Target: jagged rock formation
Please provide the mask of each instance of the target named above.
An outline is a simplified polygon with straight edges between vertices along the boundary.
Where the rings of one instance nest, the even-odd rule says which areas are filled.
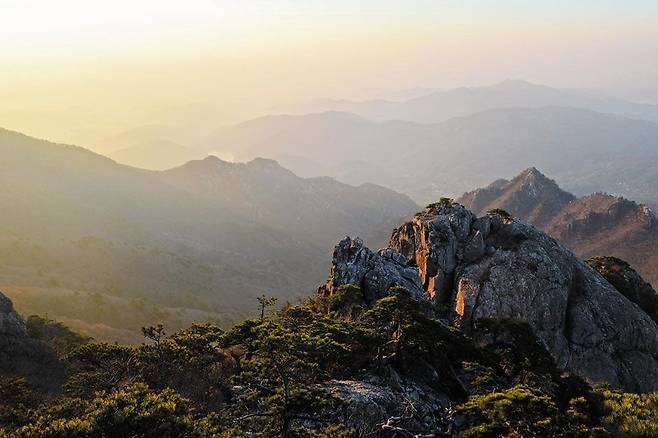
[[[407,263],[418,267],[419,274],[424,288],[429,297],[440,302],[448,303],[457,265],[464,262],[471,263],[485,254],[485,240],[490,233],[492,226],[496,228],[500,226],[500,217],[493,220],[489,217],[478,219],[469,211],[463,208],[447,209],[437,206],[415,215],[413,220],[394,230],[389,246],[403,255]],[[438,211],[443,211],[447,214],[437,215]]]
[[[534,167],[523,172],[511,181],[498,180],[487,187],[464,194],[458,202],[480,215],[485,214],[489,209],[500,208],[539,227],[552,236],[569,247],[581,258],[602,255],[610,255],[626,260],[652,283],[658,282],[658,220],[650,208],[624,198],[601,193],[595,193],[584,197],[578,198],[560,189],[556,183],[543,175]]]
[[[419,299],[424,299],[426,295],[419,280],[418,273],[415,268],[406,266],[406,260],[398,253],[391,249],[383,249],[375,253],[366,247],[360,238],[352,239],[346,236],[335,248],[333,256],[334,264],[332,268],[330,277],[326,284],[320,287],[320,292],[324,295],[331,295],[339,286],[351,284],[360,286],[367,304],[371,303],[386,295],[388,290],[394,286],[403,286],[415,297]]]
[[[493,318],[511,318],[527,322],[561,368],[570,370],[594,382],[603,382],[630,390],[656,390],[658,386],[658,325],[643,311],[634,305],[599,274],[553,238],[520,220],[491,215],[479,218],[461,205],[433,205],[393,232],[389,249],[379,251],[395,262],[387,265],[385,282],[366,281],[368,269],[356,269],[358,257],[353,257],[343,240],[336,250],[330,279],[326,287],[330,289],[335,284],[377,285],[376,294],[386,293],[384,287],[403,284],[397,282],[399,277],[411,282],[409,267],[417,267],[419,280],[428,297],[450,306],[457,316],[451,322],[468,333],[477,333],[479,322]],[[359,245],[357,253],[372,254]],[[401,255],[407,264],[397,262]]]
[[[450,405],[449,397],[426,386],[410,382],[402,382],[396,387],[391,387],[389,382],[340,380],[328,382],[325,387],[330,393],[350,402],[343,407],[343,411],[338,414],[344,421],[356,430],[359,436],[377,436],[378,432],[392,432],[405,430],[448,430],[451,420],[445,407]],[[445,415],[436,415],[442,411]]]

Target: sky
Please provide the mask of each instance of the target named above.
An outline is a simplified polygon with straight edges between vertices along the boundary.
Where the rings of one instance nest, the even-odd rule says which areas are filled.
[[[384,97],[395,91],[418,87],[443,88],[484,85],[508,79],[520,79],[565,88],[580,88],[640,100],[658,102],[658,0],[410,0],[400,1],[238,0],[136,0],[0,0],[0,126],[40,137],[93,147],[121,131],[148,124],[177,124],[200,130],[268,113],[289,102],[322,97],[361,99]]]

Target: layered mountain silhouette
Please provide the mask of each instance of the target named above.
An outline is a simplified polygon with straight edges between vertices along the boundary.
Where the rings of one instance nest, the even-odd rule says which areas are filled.
[[[23,302],[15,296],[35,287],[44,295],[71,291],[62,301],[73,298],[73,291],[99,294],[106,304],[119,305],[115,299],[138,300],[163,306],[171,316],[190,308],[211,313],[216,318],[247,313],[255,308],[255,296],[264,293],[291,301],[325,279],[321,263],[329,258],[328,245],[348,233],[360,233],[377,245],[384,244],[387,232],[417,207],[408,197],[371,184],[353,187],[328,178],[302,179],[271,160],[256,159],[247,163],[230,163],[211,157],[163,172],[148,171],[125,166],[81,148],[42,141],[3,129],[0,133],[0,183],[3,189],[0,195],[0,284],[19,306]]]
[[[465,194],[457,201],[480,215],[494,209],[503,209],[513,216],[520,217],[539,227],[568,246],[579,256],[584,258],[593,256],[606,255],[618,257],[629,262],[646,278],[654,284],[658,283],[658,221],[650,208],[627,199],[603,193],[596,193],[579,198],[561,189],[556,182],[546,177],[535,168],[529,168],[511,180],[498,180],[486,187]]]
[[[361,102],[323,100],[298,108],[280,108],[288,115],[270,115],[218,128],[213,126],[193,132],[172,126],[150,125],[125,132],[103,142],[103,151],[113,150],[111,156],[121,162],[143,168],[164,169],[210,154],[246,162],[258,157],[272,158],[301,177],[330,176],[348,184],[358,185],[367,182],[383,185],[407,194],[423,205],[445,195],[453,197],[488,183],[497,177],[513,175],[519,169],[535,165],[550,173],[566,189],[578,196],[600,190],[625,196],[654,206],[658,205],[658,106],[631,102],[578,91],[562,90],[511,79],[491,86],[438,91],[426,90],[418,93],[417,97]]]
[[[242,161],[261,156],[274,158],[296,173],[305,176],[329,175],[351,184],[370,182],[384,185],[407,194],[418,202],[427,203],[446,195],[453,196],[486,184],[500,176],[513,175],[519,169],[535,165],[550,173],[568,190],[580,195],[599,190],[615,193],[652,204],[658,203],[658,124],[589,110],[563,107],[495,109],[435,124],[424,125],[406,121],[373,122],[353,114],[334,112],[296,116],[268,116],[217,130],[204,144],[205,148],[232,155]]]
[[[468,116],[478,112],[500,108],[535,108],[556,106],[580,108],[634,118],[654,121],[658,122],[658,106],[638,103],[572,90],[562,90],[521,80],[507,80],[490,86],[476,87],[464,87],[448,90],[428,91],[410,99],[357,101],[323,99],[284,109],[297,113],[303,113],[327,111],[341,111],[354,113],[375,121],[404,120],[422,123],[437,123],[456,117]]]

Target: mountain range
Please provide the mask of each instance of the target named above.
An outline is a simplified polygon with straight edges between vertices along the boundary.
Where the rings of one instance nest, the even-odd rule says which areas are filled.
[[[658,123],[573,108],[548,107],[529,109],[496,109],[435,124],[425,125],[404,121],[374,122],[349,113],[327,113],[296,116],[267,116],[215,131],[206,145],[243,161],[260,155],[272,157],[302,176],[329,175],[353,185],[368,181],[387,186],[407,194],[419,202],[426,203],[444,196],[456,196],[475,187],[482,186],[499,176],[514,175],[521,169],[535,165],[551,173],[566,188],[578,194],[601,190],[620,194],[652,204],[658,203],[658,193],[655,182],[658,178]]]
[[[582,258],[597,256],[613,256],[627,261],[653,284],[658,284],[658,219],[649,207],[624,198],[599,192],[581,197],[577,197],[561,189],[556,182],[548,178],[535,168],[529,168],[511,180],[498,180],[487,186],[464,194],[457,201],[478,214],[485,214],[490,210],[501,209],[516,217],[522,218],[542,229],[566,245]]]
[[[165,171],[148,171],[123,165],[79,147],[51,143],[1,129],[0,134],[0,183],[3,188],[0,198],[0,259],[0,284],[23,312],[46,303],[60,303],[60,307],[49,309],[49,315],[64,318],[77,328],[98,318],[106,326],[96,328],[111,333],[128,309],[165,315],[183,324],[195,318],[234,319],[255,309],[257,296],[263,293],[292,301],[324,280],[322,262],[328,259],[327,245],[347,233],[359,233],[377,245],[383,244],[389,231],[418,206],[406,196],[368,183],[355,188],[328,178],[300,178],[271,160],[256,159],[246,163],[228,163],[212,156]],[[107,308],[92,315],[83,304],[102,301]],[[131,321],[134,330],[139,328],[137,321]]]
[[[631,102],[579,91],[557,89],[521,81],[511,80],[490,86],[447,90],[423,90],[417,97],[361,102],[337,101],[317,101],[302,108],[280,108],[285,114],[273,114],[226,126],[208,126],[207,132],[190,132],[169,126],[151,125],[125,132],[103,142],[104,151],[113,143],[114,149],[110,156],[125,164],[152,169],[163,169],[211,154],[235,161],[247,161],[259,157],[272,158],[302,177],[330,176],[348,184],[376,183],[409,195],[417,202],[424,204],[444,196],[455,196],[483,185],[500,176],[509,177],[530,166],[537,166],[549,172],[569,191],[581,195],[600,190],[625,196],[654,206],[658,205],[658,106]]]
[[[408,99],[385,100],[387,99],[359,101],[323,99],[281,109],[294,114],[304,114],[312,112],[337,111],[350,112],[375,121],[403,120],[426,124],[437,123],[456,117],[461,117],[488,110],[504,108],[536,108],[557,106],[579,108],[633,118],[658,122],[658,105],[631,102],[624,100],[576,90],[564,90],[542,85],[535,84],[522,80],[507,80],[489,86],[473,87],[463,87],[447,90],[426,90],[426,92]]]

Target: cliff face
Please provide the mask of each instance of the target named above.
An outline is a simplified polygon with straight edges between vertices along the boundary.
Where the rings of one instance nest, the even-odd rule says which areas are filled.
[[[346,237],[335,248],[333,256],[333,264],[329,280],[320,288],[319,292],[324,295],[330,295],[340,286],[350,284],[360,286],[367,304],[370,304],[386,295],[388,290],[394,286],[401,286],[407,289],[416,299],[425,299],[426,295],[423,289],[416,269],[406,266],[406,260],[397,252],[389,248],[380,250],[376,254],[366,247],[360,238],[353,239]]]
[[[394,279],[399,277],[414,284],[419,283],[428,298],[450,307],[454,314],[450,323],[471,334],[477,334],[480,321],[492,318],[511,318],[527,322],[561,368],[572,371],[592,382],[603,382],[632,391],[656,390],[658,386],[658,327],[651,317],[618,291],[597,272],[557,241],[525,222],[497,215],[490,215],[479,218],[461,205],[433,205],[393,232],[389,248],[379,252],[397,263],[389,263],[380,270],[364,270],[355,275],[354,266],[359,258],[337,248],[334,258],[331,278],[323,291],[330,294],[335,281],[359,285],[376,283],[367,276],[389,279],[370,287],[372,294],[382,296],[391,285],[406,286]]]

